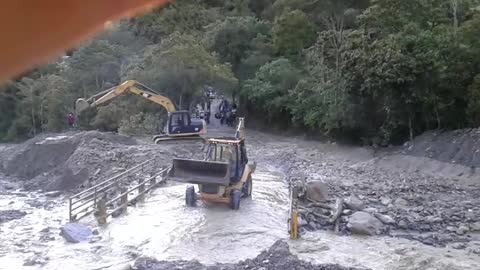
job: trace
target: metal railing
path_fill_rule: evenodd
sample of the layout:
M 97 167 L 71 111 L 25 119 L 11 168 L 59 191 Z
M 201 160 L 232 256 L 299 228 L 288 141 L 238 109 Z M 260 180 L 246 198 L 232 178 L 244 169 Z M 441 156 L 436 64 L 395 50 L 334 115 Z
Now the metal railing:
M 158 170 L 155 163 L 155 157 L 142 163 L 81 192 L 74 195 L 69 198 L 69 218 L 70 222 L 75 222 L 88 215 L 94 213 L 100 223 L 106 223 L 106 218 L 117 212 L 127 207 L 128 203 L 138 199 L 143 199 L 143 195 L 161 183 L 165 181 L 165 176 L 169 169 L 169 167 Z M 144 179 L 137 184 L 131 187 L 129 186 L 137 178 Z M 120 195 L 116 196 L 111 200 L 107 197 L 120 192 Z M 136 191 L 137 194 L 129 200 L 128 195 Z M 147 167 L 150 167 L 149 177 L 145 177 Z M 115 207 L 114 211 L 108 212 L 107 207 Z M 156 181 L 158 177 L 161 177 L 160 181 Z M 121 206 L 116 207 L 117 203 Z M 144 174 L 139 176 L 136 174 Z

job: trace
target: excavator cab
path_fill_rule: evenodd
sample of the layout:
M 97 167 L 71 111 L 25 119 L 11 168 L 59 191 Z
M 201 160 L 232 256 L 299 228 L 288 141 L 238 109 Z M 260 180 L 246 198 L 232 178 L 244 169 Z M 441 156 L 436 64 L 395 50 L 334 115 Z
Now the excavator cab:
M 201 134 L 205 131 L 203 121 L 196 119 L 192 119 L 189 111 L 178 111 L 169 113 L 166 130 L 167 134 L 174 136 L 180 133 L 182 136 L 197 135 Z

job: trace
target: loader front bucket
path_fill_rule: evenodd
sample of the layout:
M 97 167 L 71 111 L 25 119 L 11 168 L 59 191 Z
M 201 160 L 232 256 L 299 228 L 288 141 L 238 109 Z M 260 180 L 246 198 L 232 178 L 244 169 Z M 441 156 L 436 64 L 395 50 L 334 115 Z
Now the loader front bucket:
M 174 181 L 190 183 L 195 184 L 208 184 L 229 185 L 230 181 L 230 174 L 229 163 L 224 162 L 204 161 L 200 160 L 182 159 L 173 159 L 172 168 L 170 172 L 170 178 Z

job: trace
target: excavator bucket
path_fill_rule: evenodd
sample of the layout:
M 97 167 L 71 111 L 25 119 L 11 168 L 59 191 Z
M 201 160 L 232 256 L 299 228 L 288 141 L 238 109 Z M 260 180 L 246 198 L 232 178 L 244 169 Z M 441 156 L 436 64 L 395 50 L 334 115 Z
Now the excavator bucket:
M 173 163 L 172 168 L 170 171 L 170 175 L 171 180 L 181 182 L 196 184 L 208 184 L 229 185 L 230 181 L 230 174 L 229 163 L 223 162 L 205 161 L 201 160 L 181 159 L 173 159 Z
M 86 99 L 80 98 L 76 100 L 75 105 L 75 111 L 78 116 L 82 111 L 83 111 L 89 108 L 90 106 Z

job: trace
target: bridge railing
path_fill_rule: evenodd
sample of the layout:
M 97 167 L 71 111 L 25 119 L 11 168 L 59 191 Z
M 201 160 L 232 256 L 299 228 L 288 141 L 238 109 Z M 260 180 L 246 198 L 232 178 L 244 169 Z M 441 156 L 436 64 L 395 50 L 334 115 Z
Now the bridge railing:
M 165 180 L 165 176 L 170 167 L 164 168 L 159 168 L 155 157 L 137 165 L 129 169 L 74 195 L 69 198 L 69 218 L 70 222 L 75 222 L 88 215 L 95 213 L 97 220 L 101 223 L 108 217 L 126 207 L 131 201 L 139 199 L 143 199 L 143 195 Z M 117 207 L 109 213 L 106 207 L 111 206 L 115 207 L 118 203 L 121 205 Z M 128 199 L 128 194 L 137 192 L 133 198 Z M 109 196 L 117 193 L 121 194 L 109 200 Z M 138 183 L 131 187 L 131 185 L 136 179 Z M 148 173 L 148 177 L 144 176 Z M 159 181 L 156 180 L 161 177 Z

